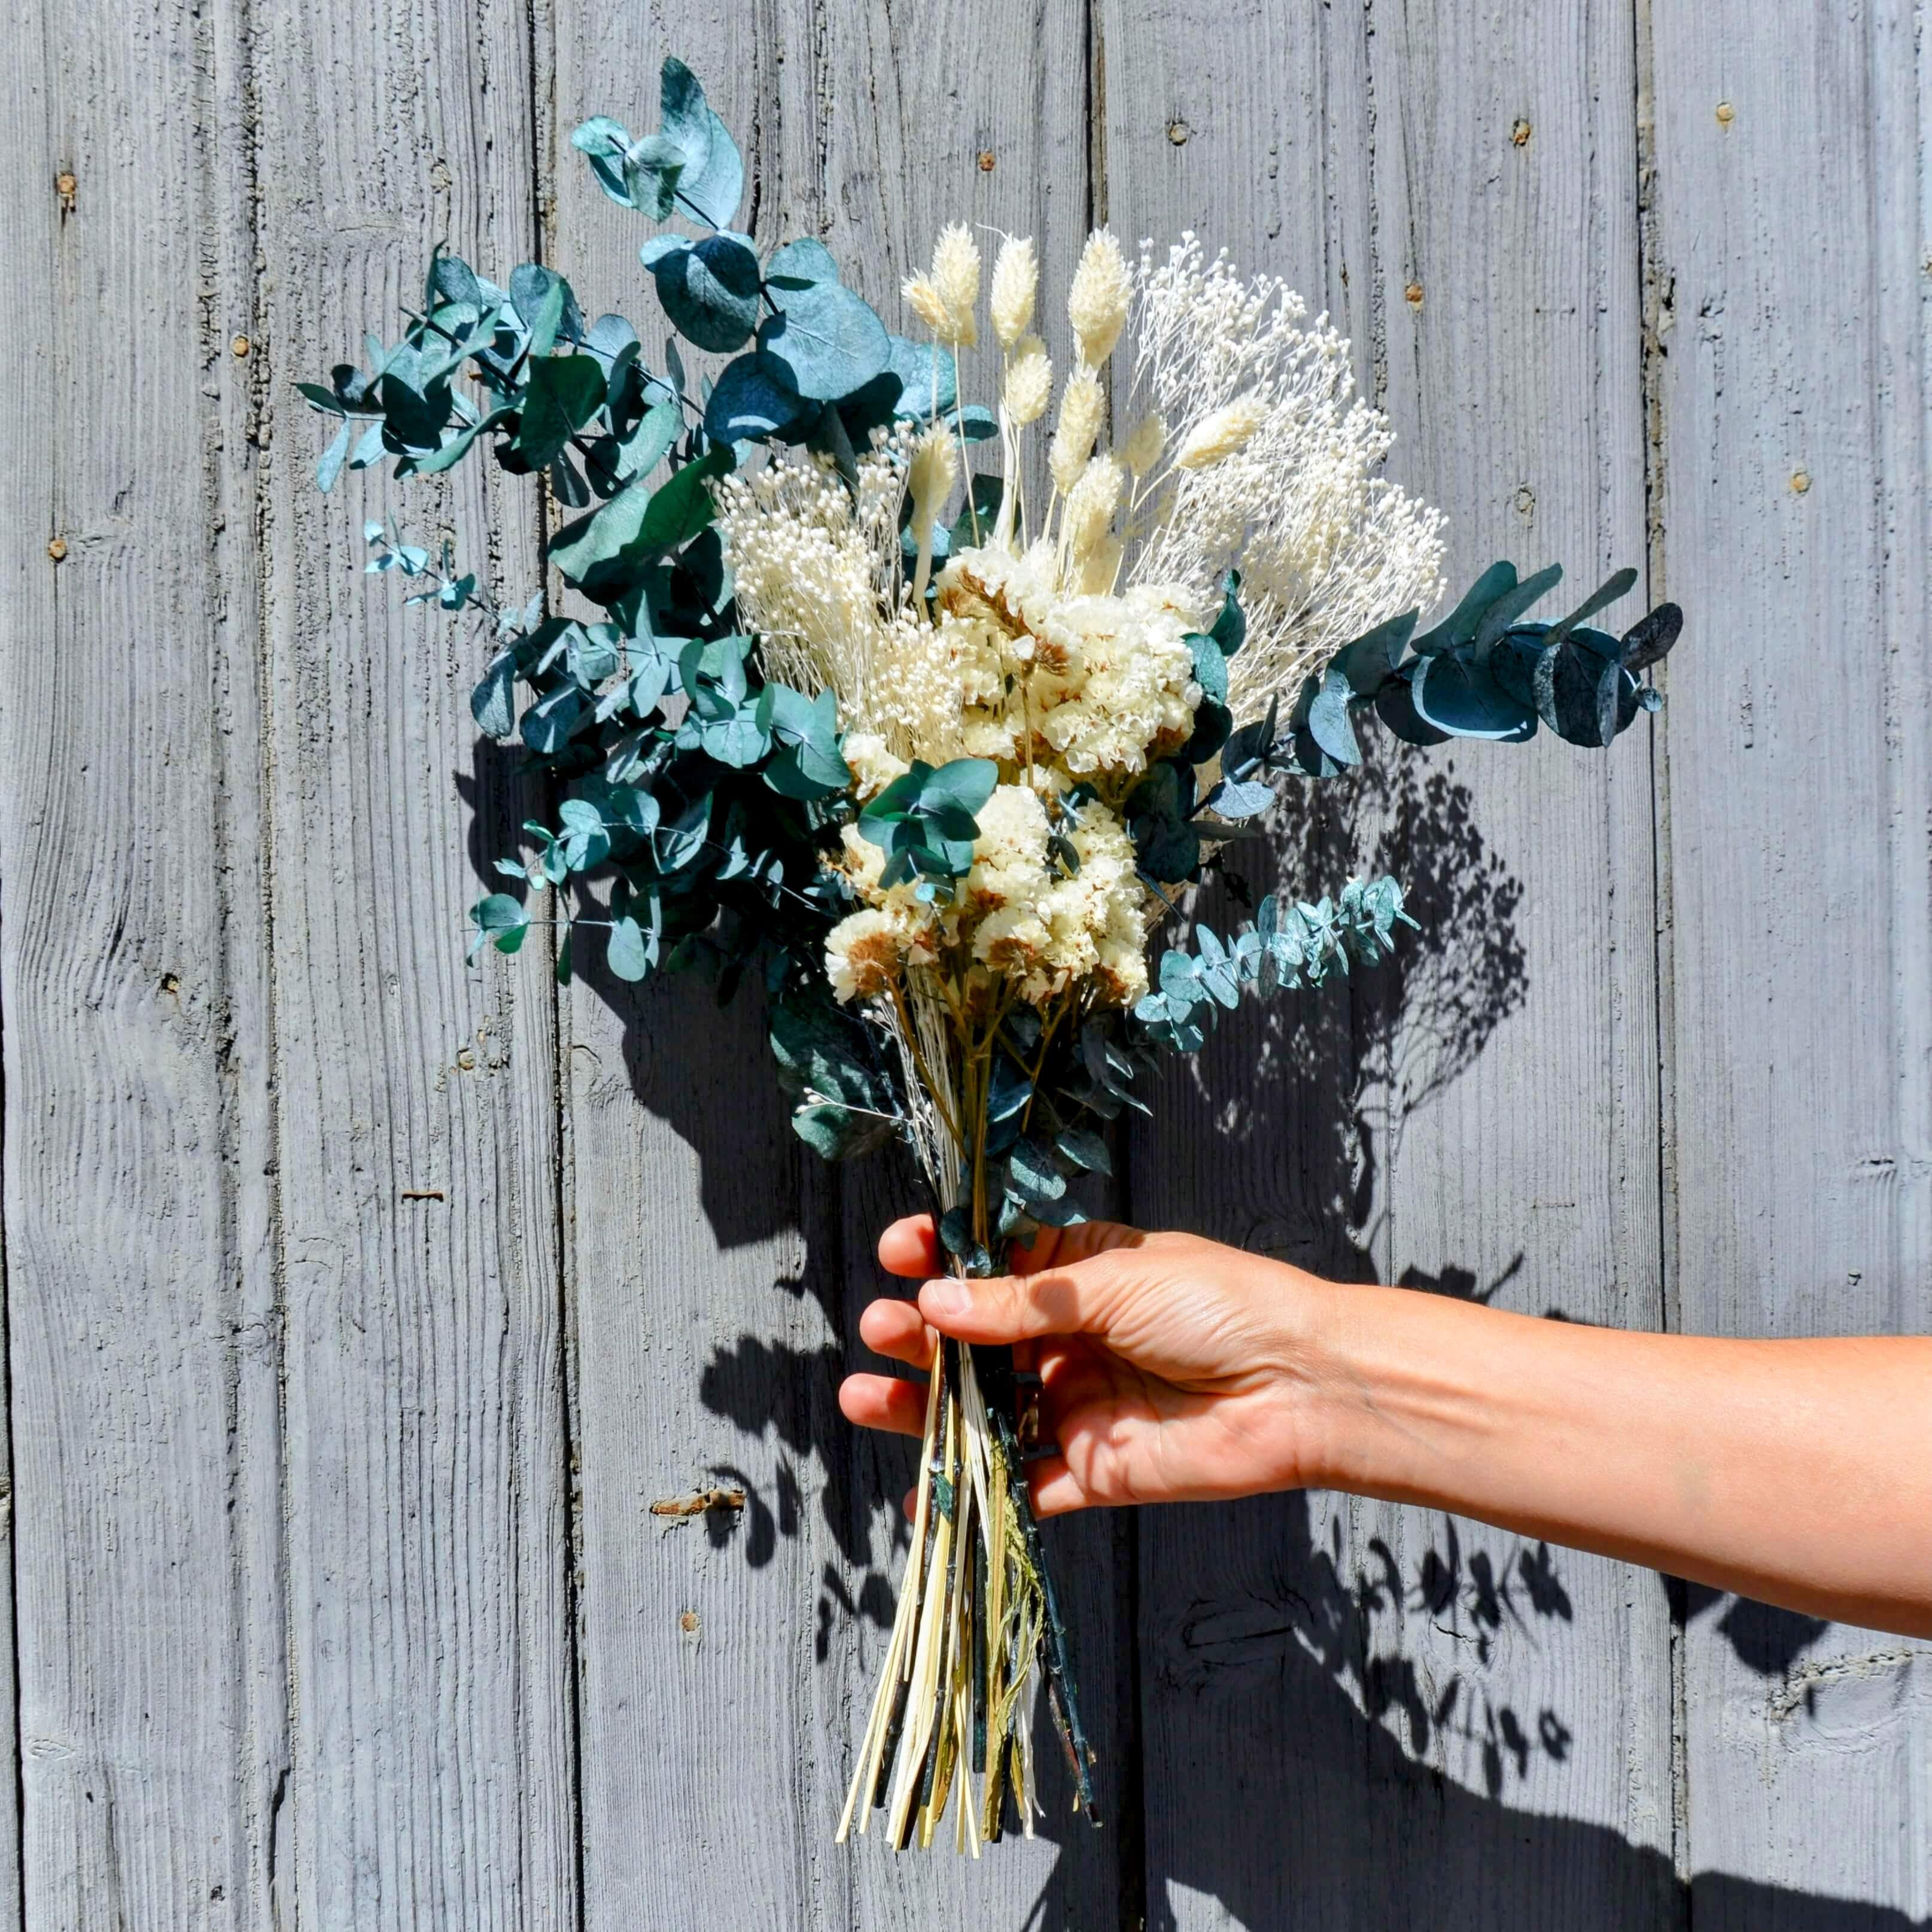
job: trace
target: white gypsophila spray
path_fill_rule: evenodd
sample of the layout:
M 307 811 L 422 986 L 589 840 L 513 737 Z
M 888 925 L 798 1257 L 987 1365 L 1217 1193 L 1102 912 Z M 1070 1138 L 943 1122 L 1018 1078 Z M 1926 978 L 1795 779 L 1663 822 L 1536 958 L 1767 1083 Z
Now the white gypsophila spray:
M 1186 233 L 1158 266 L 1144 244 L 1133 316 L 1134 391 L 1179 437 L 1174 465 L 1152 479 L 1128 565 L 1129 581 L 1186 584 L 1204 598 L 1229 567 L 1240 571 L 1248 642 L 1230 664 L 1230 700 L 1238 717 L 1261 709 L 1276 692 L 1290 701 L 1304 678 L 1349 639 L 1402 609 L 1432 604 L 1442 592 L 1442 515 L 1376 473 L 1393 441 L 1386 417 L 1354 394 L 1348 342 L 1276 278 L 1240 279 L 1223 254 L 1208 262 L 1194 235 Z

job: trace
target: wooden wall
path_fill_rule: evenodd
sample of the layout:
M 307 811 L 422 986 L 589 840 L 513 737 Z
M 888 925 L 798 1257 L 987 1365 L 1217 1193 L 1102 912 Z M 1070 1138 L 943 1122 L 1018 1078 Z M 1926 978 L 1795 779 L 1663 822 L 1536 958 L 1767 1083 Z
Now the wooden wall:
M 361 518 L 395 506 L 386 484 L 314 495 L 315 425 L 290 387 L 393 322 L 436 239 L 496 272 L 535 256 L 571 276 L 587 306 L 646 314 L 635 221 L 598 196 L 567 141 L 590 112 L 647 115 L 664 52 L 690 60 L 742 142 L 757 238 L 821 235 L 881 308 L 944 218 L 1034 232 L 1057 284 L 1096 219 L 1133 241 L 1192 227 L 1331 312 L 1401 436 L 1390 468 L 1450 512 L 1454 577 L 1501 554 L 1598 571 L 1630 561 L 1690 613 L 1663 716 L 1598 759 L 1554 746 L 1418 755 L 1321 798 L 1264 863 L 1316 889 L 1377 853 L 1412 886 L 1430 929 L 1394 969 L 1306 1014 L 1231 1025 L 1132 1142 L 1122 1208 L 1323 1267 L 1598 1322 L 1780 1335 L 1932 1328 L 1932 682 L 1928 668 L 1928 45 L 1906 0 L 1749 8 L 1741 0 L 695 0 L 682 9 L 434 0 L 373 10 L 338 0 L 32 0 L 0 84 L 14 376 L 0 401 L 0 1029 L 4 1029 L 6 1401 L 0 1700 L 14 1716 L 16 1778 L 0 1791 L 0 1922 L 30 1928 L 1245 1927 L 1902 1929 L 1932 1923 L 1932 1648 L 1809 1621 L 1417 1511 L 1316 1494 L 1054 1528 L 1105 1767 L 1105 1831 L 1061 1824 L 974 1865 L 830 1843 L 895 1580 L 904 1450 L 853 1437 L 835 1407 L 890 1186 L 814 1167 L 789 1136 L 748 1012 L 700 1049 L 686 988 L 554 988 L 535 957 L 462 965 L 463 910 L 528 805 L 467 716 L 478 648 L 358 575 Z M 412 528 L 458 528 L 511 595 L 538 580 L 532 506 L 478 475 L 408 496 Z M 722 1480 L 746 1490 L 742 1516 L 665 1527 L 650 1504 Z

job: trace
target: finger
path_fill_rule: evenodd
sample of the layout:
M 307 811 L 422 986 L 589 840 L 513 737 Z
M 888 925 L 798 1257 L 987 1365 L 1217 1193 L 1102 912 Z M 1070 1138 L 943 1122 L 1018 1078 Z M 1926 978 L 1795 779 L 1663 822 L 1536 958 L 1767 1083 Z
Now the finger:
M 1014 1342 L 1040 1336 L 1078 1333 L 1097 1321 L 1100 1310 L 1100 1294 L 1093 1279 L 1076 1267 L 1035 1275 L 971 1280 L 944 1280 L 928 1282 L 919 1292 L 919 1311 L 932 1327 L 958 1340 L 983 1343 Z
M 897 1378 L 868 1374 L 856 1374 L 845 1378 L 839 1389 L 841 1412 L 855 1425 L 917 1437 L 922 1435 L 927 1400 L 924 1385 Z
M 1112 1249 L 1138 1246 L 1146 1239 L 1142 1231 L 1126 1225 L 1102 1220 L 1089 1220 L 1061 1229 L 1042 1227 L 1037 1230 L 1030 1250 L 1016 1240 L 1010 1244 L 1007 1259 L 1014 1274 L 1023 1276 L 1036 1274 L 1052 1267 L 1071 1265 Z
M 908 1489 L 903 1496 L 902 1504 L 902 1512 L 909 1523 L 916 1520 L 917 1500 L 916 1489 Z
M 1061 1456 L 1044 1456 L 1028 1466 L 1028 1485 L 1032 1507 L 1036 1516 L 1042 1517 L 1070 1513 L 1089 1506 L 1091 1501 Z
M 882 1299 L 870 1304 L 861 1315 L 859 1326 L 860 1337 L 871 1350 L 922 1370 L 931 1366 L 936 1337 L 922 1318 L 916 1304 L 901 1300 Z
M 903 1218 L 891 1224 L 880 1236 L 877 1250 L 880 1265 L 889 1273 L 906 1277 L 922 1278 L 938 1274 L 945 1265 L 932 1216 L 920 1214 Z

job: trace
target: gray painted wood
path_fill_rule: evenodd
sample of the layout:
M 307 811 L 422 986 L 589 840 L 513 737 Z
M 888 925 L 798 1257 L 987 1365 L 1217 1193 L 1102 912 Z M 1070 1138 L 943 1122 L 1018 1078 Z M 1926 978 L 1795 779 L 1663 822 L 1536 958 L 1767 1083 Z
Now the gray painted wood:
M 274 1161 L 263 1120 L 268 1023 L 255 794 L 260 718 L 249 406 L 254 370 L 230 340 L 254 334 L 245 184 L 228 176 L 244 110 L 235 12 L 58 4 L 39 15 L 33 56 L 8 65 L 7 248 L 25 346 L 7 439 L 5 673 L 20 699 L 0 708 L 8 782 L 0 796 L 6 1058 L 5 1222 L 15 1510 L 22 1924 L 258 1926 L 269 1922 L 285 1764 L 273 1273 L 262 1265 Z
M 1658 1316 L 1649 758 L 1641 735 L 1602 759 L 1546 742 L 1520 753 L 1466 746 L 1418 756 L 1380 738 L 1381 778 L 1303 792 L 1310 830 L 1281 842 L 1273 883 L 1313 897 L 1374 857 L 1415 892 L 1425 932 L 1397 967 L 1290 1014 L 1246 1012 L 1193 1070 L 1176 1070 L 1134 1159 L 1138 1218 L 1191 1226 L 1332 1273 L 1398 1280 L 1575 1318 L 1654 1325 Z M 1669 1923 L 1670 1741 L 1665 1596 L 1655 1578 L 1400 1508 L 1316 1495 L 1144 1519 L 1142 1613 L 1150 1923 L 1176 1926 Z M 1249 267 L 1282 274 L 1352 332 L 1364 387 L 1391 412 L 1400 438 L 1390 470 L 1450 511 L 1451 592 L 1496 555 L 1603 573 L 1645 550 L 1630 36 L 1600 10 L 1554 4 L 1506 17 L 1461 6 L 1394 14 L 1229 8 L 1207 38 L 1184 10 L 1105 9 L 1108 208 L 1122 228 L 1163 237 L 1192 226 Z
M 1894 1928 L 1932 1916 L 1932 1652 L 1681 1592 L 1676 1649 L 1658 1579 L 1408 1511 L 1322 1496 L 1055 1526 L 1110 1817 L 965 1866 L 829 1843 L 896 1576 L 902 1449 L 853 1437 L 836 1414 L 877 1228 L 910 1198 L 888 1173 L 828 1174 L 790 1139 L 748 1008 L 718 1027 L 694 986 L 635 996 L 594 974 L 558 1000 L 539 953 L 461 967 L 461 912 L 528 807 L 506 760 L 476 753 L 465 701 L 482 647 L 355 574 L 364 512 L 461 529 L 506 595 L 537 581 L 538 527 L 520 486 L 310 490 L 316 429 L 287 386 L 394 320 L 438 238 L 499 271 L 540 251 L 592 306 L 646 313 L 635 220 L 597 196 L 566 140 L 590 111 L 648 119 L 663 52 L 688 57 L 746 141 L 758 239 L 821 234 L 881 311 L 946 218 L 1033 231 L 1058 286 L 1096 208 L 1130 241 L 1190 225 L 1331 308 L 1402 435 L 1391 469 L 1451 511 L 1456 576 L 1488 560 L 1641 562 L 1692 614 L 1662 726 L 1598 761 L 1557 746 L 1391 763 L 1412 776 L 1319 795 L 1274 862 L 1317 889 L 1377 848 L 1414 884 L 1462 868 L 1395 973 L 1322 1004 L 1305 1028 L 1232 1027 L 1134 1146 L 1126 1206 L 1306 1262 L 1604 1322 L 1791 1334 L 1932 1324 L 1932 756 L 1927 742 L 1925 59 L 1909 7 L 1801 10 L 1777 36 L 1734 0 L 1418 9 L 777 0 L 610 15 L 444 0 L 379 20 L 342 4 L 122 10 L 45 0 L 4 86 L 5 236 L 24 347 L 0 417 L 7 564 L 0 760 L 0 1004 L 14 1562 L 0 1582 L 0 1710 L 14 1713 L 24 1816 L 0 1788 L 0 1922 L 143 1926 L 908 1924 L 1519 1924 Z M 651 1502 L 742 1483 L 745 1511 L 667 1527 Z
M 1706 8 L 1653 8 L 1664 557 L 1671 593 L 1744 648 L 1700 648 L 1671 666 L 1666 814 L 1672 892 L 1667 951 L 1675 1053 L 1672 1113 L 1678 1310 L 1687 1329 L 1801 1335 L 1932 1327 L 1932 861 L 1928 704 L 1926 232 L 1918 190 L 1928 99 L 1922 22 L 1909 7 L 1793 9 L 1772 36 L 1754 10 L 1722 1 Z M 1699 1926 L 1814 1924 L 1798 1893 L 1884 1904 L 1923 1921 L 1932 1905 L 1932 1648 L 1693 1594 L 1686 1605 L 1687 1852 Z M 1748 1909 L 1726 1910 L 1712 1872 L 1761 1880 Z
M 569 1927 L 577 1921 L 554 995 L 540 958 L 464 965 L 462 922 L 491 856 L 532 809 L 502 759 L 478 755 L 466 701 L 482 644 L 357 573 L 362 518 L 393 513 L 430 542 L 448 524 L 502 595 L 521 600 L 536 584 L 535 531 L 526 491 L 497 503 L 475 472 L 447 488 L 369 484 L 323 500 L 313 490 L 315 424 L 287 388 L 376 328 L 393 340 L 434 240 L 507 268 L 532 248 L 527 20 L 521 6 L 435 4 L 377 18 L 353 7 L 300 4 L 257 14 L 254 32 L 265 329 L 273 362 L 262 508 L 277 1028 L 276 1089 L 284 1295 L 294 1903 L 325 1926 Z

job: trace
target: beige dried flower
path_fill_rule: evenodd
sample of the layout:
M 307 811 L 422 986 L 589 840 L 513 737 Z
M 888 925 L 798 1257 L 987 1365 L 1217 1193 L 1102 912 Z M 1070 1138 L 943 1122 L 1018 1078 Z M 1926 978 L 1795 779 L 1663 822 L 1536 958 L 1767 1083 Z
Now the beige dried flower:
M 931 568 L 934 530 L 938 515 L 950 493 L 957 471 L 950 432 L 937 424 L 922 434 L 913 451 L 908 467 L 908 488 L 911 501 L 910 530 L 917 551 L 913 596 L 916 608 L 922 604 Z
M 1078 564 L 1092 552 L 1107 534 L 1125 486 L 1123 466 L 1113 456 L 1102 454 L 1090 460 L 1067 496 L 1062 526 L 1070 560 Z
M 902 284 L 902 296 L 921 321 L 940 339 L 950 341 L 952 322 L 947 308 L 934 282 L 922 274 L 908 278 Z
M 1030 238 L 1007 238 L 997 256 L 992 281 L 990 308 L 994 332 L 1003 351 L 1012 354 L 1030 326 L 1036 296 L 1039 271 L 1034 247 Z
M 1036 334 L 1021 337 L 1007 372 L 1004 399 L 1008 417 L 1016 426 L 1023 427 L 1038 421 L 1046 412 L 1051 395 L 1052 365 L 1043 342 Z
M 1078 341 L 1082 360 L 1097 368 L 1112 352 L 1126 320 L 1132 289 L 1132 275 L 1124 260 L 1118 242 L 1109 230 L 1094 230 L 1086 242 L 1070 290 L 1067 312 Z
M 1202 470 L 1234 454 L 1245 447 L 1266 419 L 1267 410 L 1261 398 L 1252 394 L 1240 397 L 1202 419 L 1189 433 L 1174 458 L 1176 468 L 1192 470 Z
M 1059 418 L 1049 452 L 1049 469 L 1054 484 L 1064 494 L 1072 490 L 1090 455 L 1104 416 L 1105 400 L 1099 376 L 1091 368 L 1081 369 L 1068 380 L 1063 393 Z
M 953 223 L 943 228 L 934 248 L 931 278 L 948 316 L 947 339 L 955 347 L 972 347 L 977 343 L 975 311 L 980 288 L 982 259 L 970 230 L 964 224 Z
M 950 432 L 943 426 L 935 424 L 921 436 L 914 448 L 908 467 L 908 486 L 912 502 L 910 526 L 916 542 L 929 531 L 952 485 L 956 473 L 954 445 Z
M 1166 425 L 1157 411 L 1144 417 L 1131 434 L 1120 452 L 1130 471 L 1137 481 L 1147 476 L 1157 462 L 1166 441 Z
M 826 957 L 827 976 L 836 998 L 842 1003 L 878 995 L 897 975 L 902 951 L 896 922 L 884 910 L 866 907 L 847 916 L 827 934 Z

